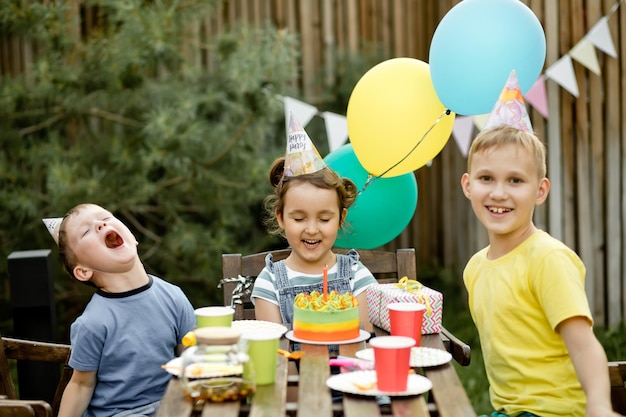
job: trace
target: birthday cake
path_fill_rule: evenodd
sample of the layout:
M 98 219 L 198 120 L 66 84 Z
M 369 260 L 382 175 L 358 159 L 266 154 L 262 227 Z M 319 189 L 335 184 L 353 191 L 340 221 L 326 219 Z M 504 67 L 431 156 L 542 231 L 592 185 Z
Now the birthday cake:
M 330 291 L 325 302 L 322 293 L 314 291 L 309 294 L 303 293 L 298 294 L 294 300 L 293 333 L 294 337 L 304 340 L 320 342 L 338 342 L 358 338 L 360 334 L 360 327 L 358 302 L 352 293 L 339 294 L 335 291 Z

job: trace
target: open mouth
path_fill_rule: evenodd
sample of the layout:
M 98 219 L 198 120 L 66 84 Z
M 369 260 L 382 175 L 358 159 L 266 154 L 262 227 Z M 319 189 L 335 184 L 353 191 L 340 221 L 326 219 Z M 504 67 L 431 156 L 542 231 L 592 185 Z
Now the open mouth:
M 307 247 L 311 248 L 315 246 L 321 242 L 318 240 L 303 240 L 304 245 Z
M 123 241 L 122 237 L 115 232 L 111 231 L 106 235 L 105 239 L 105 243 L 108 248 L 110 248 L 114 249 L 119 247 L 123 245 L 124 241 Z

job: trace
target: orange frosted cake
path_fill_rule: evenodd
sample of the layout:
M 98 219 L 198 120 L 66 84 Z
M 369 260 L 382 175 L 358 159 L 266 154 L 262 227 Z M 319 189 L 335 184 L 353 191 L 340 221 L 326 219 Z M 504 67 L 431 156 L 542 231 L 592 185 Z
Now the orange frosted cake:
M 315 290 L 309 294 L 303 293 L 298 294 L 294 300 L 293 335 L 300 339 L 321 342 L 335 342 L 354 339 L 360 336 L 360 329 L 358 301 L 351 293 L 339 294 L 335 291 L 329 292 L 326 303 L 323 299 L 323 295 Z

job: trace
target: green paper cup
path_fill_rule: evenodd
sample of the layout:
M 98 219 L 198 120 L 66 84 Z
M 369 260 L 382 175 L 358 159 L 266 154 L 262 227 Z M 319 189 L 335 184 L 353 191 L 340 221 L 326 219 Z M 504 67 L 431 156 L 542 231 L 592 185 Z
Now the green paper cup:
M 247 343 L 248 354 L 254 371 L 254 376 L 256 385 L 266 385 L 273 384 L 275 380 L 279 343 L 282 333 L 279 331 L 268 329 L 256 329 L 252 330 L 246 330 L 242 333 L 242 337 Z
M 231 327 L 234 314 L 234 309 L 230 307 L 220 306 L 210 306 L 196 309 L 195 312 L 197 326 L 198 328 L 207 327 Z

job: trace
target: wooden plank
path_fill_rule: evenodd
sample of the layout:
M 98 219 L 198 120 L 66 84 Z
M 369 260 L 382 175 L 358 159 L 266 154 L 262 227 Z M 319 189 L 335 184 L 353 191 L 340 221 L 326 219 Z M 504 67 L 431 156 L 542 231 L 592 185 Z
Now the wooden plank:
M 239 413 L 241 406 L 240 402 L 228 401 L 229 402 L 215 403 L 206 402 L 202 410 L 201 417 L 213 417 L 217 416 L 224 417 L 239 417 Z
M 575 174 L 577 214 L 576 225 L 576 245 L 579 254 L 586 266 L 588 273 L 595 277 L 596 272 L 594 232 L 592 227 L 593 221 L 594 204 L 591 185 L 593 172 L 590 159 L 591 151 L 589 132 L 589 115 L 587 105 L 588 93 L 584 68 L 579 63 L 574 63 L 574 70 L 579 89 L 579 98 L 574 100 L 575 108 Z M 569 44 L 572 45 L 585 35 L 585 27 L 582 0 L 571 0 L 571 31 Z M 598 296 L 594 280 L 590 279 L 585 281 L 586 290 L 592 313 L 596 317 L 603 317 L 603 311 L 598 308 L 597 298 Z
M 563 181 L 562 176 L 561 119 L 556 115 L 560 114 L 560 87 L 555 83 L 551 81 L 545 83 L 548 103 L 548 111 L 550 115 L 546 131 L 547 137 L 546 143 L 548 150 L 547 160 L 548 164 L 548 173 L 551 183 L 551 189 L 548 199 L 548 222 L 550 234 L 559 240 L 563 240 Z M 544 2 L 544 25 L 546 36 L 546 67 L 555 63 L 559 58 L 559 3 L 552 1 Z
M 406 14 L 405 18 L 406 24 L 406 56 L 421 59 L 428 63 L 428 59 L 419 58 L 417 54 L 417 32 L 422 32 L 414 29 L 418 23 L 417 22 L 419 6 L 418 2 L 408 0 L 403 6 L 404 12 Z
M 623 225 L 620 215 L 620 200 L 615 198 L 606 198 L 606 196 L 620 195 L 620 128 L 620 90 L 609 84 L 610 80 L 619 79 L 619 65 L 616 59 L 606 58 L 604 62 L 603 71 L 604 84 L 602 88 L 606 95 L 604 108 L 604 124 L 606 131 L 604 137 L 604 143 L 606 147 L 606 164 L 605 168 L 606 188 L 603 200 L 606 205 L 605 231 L 606 235 L 606 287 L 604 288 L 607 299 L 606 311 L 607 315 L 607 322 L 609 326 L 617 326 L 622 319 L 621 310 L 621 288 L 622 278 L 621 257 L 622 243 L 619 238 Z M 617 39 L 617 31 L 618 18 L 616 16 L 608 22 L 613 39 Z M 613 3 L 605 0 L 605 10 L 609 10 Z
M 345 0 L 346 8 L 346 21 L 345 23 L 347 27 L 347 46 L 350 53 L 356 53 L 359 49 L 360 45 L 359 32 L 363 23 L 362 20 L 358 19 L 359 15 L 359 9 L 357 0 Z
M 334 15 L 333 0 L 321 0 L 321 8 L 322 20 L 321 18 L 322 30 L 323 70 L 324 87 L 327 89 L 332 87 L 335 82 L 335 70 L 336 66 L 335 57 L 335 53 L 337 46 L 335 40 L 335 22 Z
M 403 397 L 392 398 L 392 405 L 393 415 L 399 417 L 428 417 L 430 414 L 423 395 L 411 398 L 401 398 Z
M 0 402 L 0 415 L 10 417 L 35 417 L 35 412 L 33 408 L 28 404 L 7 400 Z
M 297 417 L 324 417 L 332 415 L 332 402 L 330 390 L 326 387 L 325 382 L 330 374 L 330 369 L 328 359 L 328 349 L 326 345 L 314 345 L 302 344 L 302 349 L 305 353 L 300 360 L 300 373 Z
M 385 46 L 390 56 L 394 57 L 394 51 L 392 43 L 392 33 L 390 17 L 391 14 L 390 9 L 389 0 L 379 0 L 378 4 L 379 8 L 379 37 L 380 42 Z
M 301 76 L 302 94 L 308 101 L 314 94 L 313 85 L 315 78 L 315 60 L 314 62 L 315 51 L 313 50 L 315 43 L 314 33 L 315 31 L 313 26 L 315 23 L 311 18 L 314 13 L 314 7 L 317 1 L 309 1 L 301 3 L 298 17 L 299 25 L 299 31 L 301 38 Z
M 622 223 L 620 228 L 621 234 L 619 238 L 621 243 L 621 282 L 622 288 L 620 292 L 621 296 L 622 308 L 621 321 L 626 323 L 626 265 L 624 261 L 626 258 L 626 228 L 625 224 L 626 220 L 626 181 L 623 180 L 626 178 L 626 106 L 620 106 L 620 113 L 619 140 L 620 146 L 620 160 L 621 192 L 618 194 L 622 196 L 620 210 Z M 617 80 L 609 80 L 612 86 L 619 83 L 620 99 L 621 104 L 626 96 L 626 71 L 623 71 L 623 63 Z M 626 32 L 620 30 L 619 45 L 618 49 L 620 58 L 626 56 Z M 626 27 L 626 13 L 618 13 L 620 27 Z
M 179 417 L 188 416 L 191 414 L 193 407 L 191 401 L 186 399 L 183 392 L 181 381 L 177 378 L 172 378 L 169 383 L 163 398 L 156 413 L 156 417 Z
M 585 69 L 584 71 L 589 89 L 587 103 L 589 111 L 588 120 L 588 126 L 590 149 L 590 185 L 588 191 L 591 204 L 591 218 L 590 225 L 606 224 L 605 214 L 605 166 L 604 162 L 605 158 L 604 151 L 605 147 L 604 116 L 604 94 L 601 77 Z M 594 259 L 593 270 L 588 270 L 588 274 L 599 279 L 591 279 L 594 285 L 594 303 L 597 312 L 601 312 L 593 318 L 602 322 L 606 321 L 605 300 L 605 245 L 604 236 L 605 232 L 603 227 L 591 227 L 592 245 L 592 255 Z M 602 15 L 600 2 L 587 2 L 586 27 L 591 28 Z
M 433 385 L 432 392 L 440 417 L 476 417 L 476 413 L 473 409 L 459 378 L 451 362 L 440 366 L 425 369 L 425 376 L 429 378 Z M 444 349 L 443 343 L 439 334 L 432 335 L 423 335 L 421 346 Z
M 346 417 L 365 417 L 363 416 L 379 417 L 381 416 L 380 409 L 378 405 L 375 400 L 369 401 L 363 401 L 362 399 L 358 399 L 353 396 L 348 395 L 344 395 L 343 399 L 344 415 Z
M 560 96 L 560 110 L 556 113 L 561 115 L 561 132 L 560 137 L 564 138 L 561 148 L 562 152 L 562 205 L 560 213 L 563 219 L 563 234 L 562 239 L 566 245 L 572 248 L 576 248 L 575 234 L 576 226 L 573 215 L 575 212 L 576 207 L 574 203 L 575 198 L 574 187 L 575 182 L 574 179 L 575 168 L 573 162 L 575 157 L 572 138 L 574 137 L 572 122 L 573 118 L 572 109 L 573 98 L 570 94 L 559 87 L 556 90 Z M 569 22 L 570 18 L 569 4 L 569 0 L 559 0 L 559 14 L 560 18 L 558 31 L 559 35 L 557 38 L 559 43 L 558 54 L 559 58 L 564 53 L 568 51 L 570 46 L 569 42 L 570 30 Z M 550 65 L 554 64 L 554 61 L 547 64 Z M 553 80 L 548 83 L 554 84 Z
M 398 57 L 404 57 L 408 56 L 407 45 L 407 34 L 408 30 L 406 22 L 407 20 L 406 16 L 407 12 L 406 8 L 404 6 L 404 0 L 392 0 L 391 4 L 390 21 L 389 25 L 391 34 L 391 41 L 393 44 L 393 56 Z
M 250 413 L 250 417 L 272 417 L 285 415 L 286 411 L 287 385 L 287 376 L 288 362 L 286 358 L 278 354 L 277 370 L 274 384 L 258 386 L 252 401 L 252 407 Z

